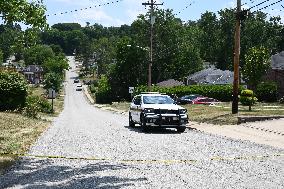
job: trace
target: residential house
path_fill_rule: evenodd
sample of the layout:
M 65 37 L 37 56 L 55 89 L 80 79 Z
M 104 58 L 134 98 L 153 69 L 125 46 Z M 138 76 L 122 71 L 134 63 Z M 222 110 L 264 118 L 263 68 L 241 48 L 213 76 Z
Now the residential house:
M 234 74 L 232 71 L 226 70 L 222 71 L 224 70 L 217 69 L 213 66 L 210 67 L 205 69 L 204 69 L 191 75 L 187 77 L 186 84 L 186 85 L 205 84 L 220 84 L 218 85 L 227 84 L 232 84 L 234 79 Z
M 169 87 L 180 86 L 184 86 L 184 83 L 183 82 L 172 79 L 168 79 L 170 80 L 163 81 L 156 84 L 157 86 L 164 87 Z
M 21 71 L 25 77 L 28 81 L 30 83 L 34 84 L 38 84 L 42 82 L 43 80 L 43 68 L 41 66 L 37 65 L 28 65 L 27 67 L 23 68 L 23 70 Z

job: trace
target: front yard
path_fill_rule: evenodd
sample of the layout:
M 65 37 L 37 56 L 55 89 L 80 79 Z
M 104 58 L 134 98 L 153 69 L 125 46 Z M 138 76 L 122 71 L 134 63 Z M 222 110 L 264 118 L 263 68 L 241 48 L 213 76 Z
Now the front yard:
M 35 142 L 42 132 L 44 132 L 49 125 L 50 125 L 50 121 L 46 120 L 52 120 L 54 116 L 58 115 L 63 109 L 63 105 L 64 99 L 63 92 L 54 100 L 54 113 L 52 114 L 39 113 L 39 118 L 35 119 L 24 116 L 19 113 L 9 112 L 0 112 L 0 172 L 0 176 L 4 171 L 4 170 L 12 165 L 18 158 L 18 156 L 12 154 L 24 154 L 34 142 Z M 30 93 L 37 96 L 44 96 L 44 89 L 40 87 L 30 87 Z M 51 99 L 47 100 L 51 103 Z
M 218 125 L 226 125 L 237 124 L 238 120 L 237 116 L 269 116 L 280 115 L 284 116 L 284 104 L 276 103 L 258 103 L 254 106 L 252 106 L 252 111 L 249 111 L 247 106 L 239 105 L 239 113 L 235 115 L 232 115 L 231 110 L 231 103 L 223 102 L 225 103 L 216 104 L 215 106 L 201 105 L 183 105 L 183 107 L 187 108 L 190 120 L 193 121 L 210 123 Z M 103 105 L 122 111 L 128 111 L 129 106 L 130 102 L 122 102 L 118 103 L 116 102 L 109 105 Z

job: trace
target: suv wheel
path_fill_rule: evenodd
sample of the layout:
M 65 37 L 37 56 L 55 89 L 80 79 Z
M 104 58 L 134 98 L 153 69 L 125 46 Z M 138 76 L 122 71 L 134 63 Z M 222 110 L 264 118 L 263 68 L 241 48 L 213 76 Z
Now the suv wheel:
M 133 128 L 134 126 L 135 128 L 135 124 L 132 119 L 131 113 L 129 111 L 129 126 Z
M 181 133 L 185 131 L 186 127 L 178 127 L 177 130 L 177 132 Z

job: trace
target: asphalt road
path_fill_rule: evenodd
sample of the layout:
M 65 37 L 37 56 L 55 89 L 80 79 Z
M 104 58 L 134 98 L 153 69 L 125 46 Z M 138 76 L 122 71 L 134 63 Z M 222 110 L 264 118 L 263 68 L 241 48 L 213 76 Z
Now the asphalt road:
M 30 150 L 30 156 L 24 157 L 8 172 L 0 178 L 0 188 L 113 188 L 284 188 L 284 155 L 284 149 L 276 148 L 244 141 L 227 138 L 194 130 L 188 130 L 184 133 L 178 133 L 173 130 L 154 130 L 148 133 L 143 133 L 139 127 L 133 129 L 128 126 L 128 117 L 123 115 L 99 109 L 89 104 L 81 91 L 75 91 L 76 85 L 72 82 L 77 73 L 71 70 L 67 74 L 66 90 L 64 110 L 49 129 L 44 133 Z M 71 65 L 74 69 L 74 61 L 70 60 Z

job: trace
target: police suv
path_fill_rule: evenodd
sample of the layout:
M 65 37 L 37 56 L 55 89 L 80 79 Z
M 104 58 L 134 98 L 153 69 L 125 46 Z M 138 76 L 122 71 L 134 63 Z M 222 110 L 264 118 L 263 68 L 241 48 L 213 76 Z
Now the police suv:
M 176 104 L 174 100 L 170 96 L 162 94 L 151 92 L 153 93 L 143 93 L 134 97 L 131 103 L 129 111 L 129 126 L 134 127 L 136 123 L 141 125 L 143 131 L 147 131 L 150 127 L 171 128 L 176 128 L 178 132 L 184 132 L 186 128 L 186 124 L 188 123 L 188 117 L 186 109 Z

